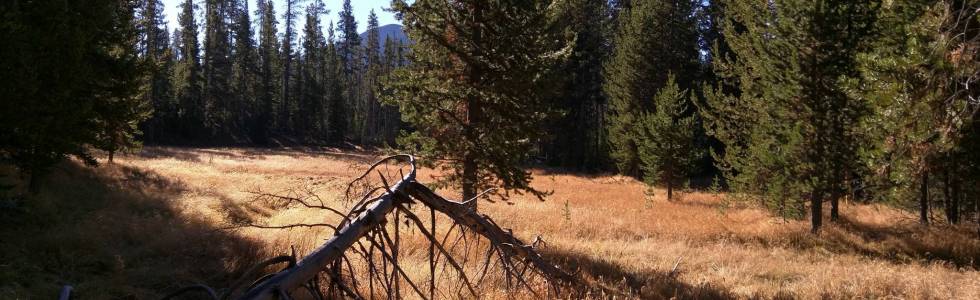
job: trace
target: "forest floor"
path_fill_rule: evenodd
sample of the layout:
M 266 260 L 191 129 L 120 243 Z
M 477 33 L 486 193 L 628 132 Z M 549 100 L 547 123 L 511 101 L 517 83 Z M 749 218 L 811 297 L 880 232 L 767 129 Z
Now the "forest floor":
M 544 238 L 546 256 L 591 281 L 630 298 L 847 298 L 980 299 L 980 245 L 974 225 L 924 227 L 916 224 L 914 216 L 886 206 L 843 204 L 841 221 L 828 224 L 819 236 L 809 234 L 808 222 L 776 218 L 759 209 L 723 200 L 724 196 L 706 192 L 681 192 L 676 200 L 667 202 L 661 189 L 648 196 L 644 184 L 622 176 L 595 176 L 536 169 L 533 186 L 555 192 L 543 202 L 529 195 L 514 195 L 506 202 L 480 202 L 480 210 L 523 239 Z M 240 148 L 202 149 L 147 147 L 137 154 L 118 156 L 115 163 L 91 169 L 72 162 L 58 166 L 41 193 L 30 199 L 7 199 L 6 209 L 0 209 L 0 299 L 53 299 L 61 285 L 71 284 L 82 299 L 126 298 L 155 299 L 184 285 L 201 283 L 224 287 L 242 270 L 262 259 L 290 252 L 306 253 L 331 235 L 330 229 L 223 229 L 236 221 L 247 220 L 271 224 L 335 222 L 321 211 L 264 205 L 254 202 L 255 192 L 284 193 L 301 189 L 314 191 L 324 199 L 338 199 L 344 185 L 378 157 L 368 154 L 332 152 L 328 149 L 277 150 Z M 500 287 L 480 292 L 485 299 L 515 298 Z M 420 259 L 417 266 L 405 266 L 409 275 L 427 271 Z M 429 182 L 436 171 L 423 170 L 419 181 Z M 441 189 L 442 195 L 455 200 L 459 194 Z M 417 245 L 424 245 L 421 237 L 415 237 Z

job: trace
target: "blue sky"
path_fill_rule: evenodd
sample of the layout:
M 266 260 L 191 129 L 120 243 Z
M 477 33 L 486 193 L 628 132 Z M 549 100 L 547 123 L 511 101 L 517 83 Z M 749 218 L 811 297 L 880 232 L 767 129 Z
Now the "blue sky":
M 351 5 L 353 9 L 355 17 L 358 23 L 358 31 L 362 32 L 366 30 L 366 25 L 369 11 L 373 8 L 378 16 L 380 25 L 399 23 L 394 17 L 394 14 L 382 10 L 390 6 L 390 0 L 352 0 Z M 177 20 L 180 9 L 179 4 L 184 2 L 184 0 L 162 0 L 165 7 L 164 12 L 169 23 L 169 29 L 172 30 L 177 27 Z M 322 16 L 322 22 L 325 31 L 330 21 L 336 22 L 338 13 L 341 8 L 343 0 L 324 0 L 326 6 L 329 11 L 328 15 Z M 285 0 L 273 0 L 276 6 L 277 17 L 280 22 L 280 34 L 282 31 L 283 23 L 281 17 L 284 10 Z M 203 5 L 202 0 L 194 0 L 198 5 L 196 20 L 202 23 Z M 253 25 L 256 25 L 254 16 L 257 0 L 249 0 L 249 8 L 253 13 Z M 296 24 L 301 29 L 305 18 L 301 15 Z M 304 6 L 312 1 L 307 1 L 301 6 Z M 301 12 L 306 10 L 300 9 Z

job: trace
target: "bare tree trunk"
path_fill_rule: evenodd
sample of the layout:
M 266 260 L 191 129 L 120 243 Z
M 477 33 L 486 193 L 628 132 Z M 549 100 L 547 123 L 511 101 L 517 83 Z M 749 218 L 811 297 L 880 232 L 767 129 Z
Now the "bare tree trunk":
M 478 164 L 476 160 L 475 149 L 469 149 L 464 153 L 463 162 L 462 187 L 462 201 L 475 200 L 470 202 L 471 207 L 474 211 L 478 211 L 477 201 L 475 198 L 477 194 L 476 187 L 478 179 Z M 482 114 L 481 99 L 476 95 L 471 95 L 467 100 L 467 126 L 464 134 L 472 148 L 479 141 L 478 133 L 476 132 L 480 125 L 482 118 Z M 468 76 L 468 80 L 479 83 L 482 79 L 482 70 L 469 64 Z M 482 5 L 478 4 L 471 6 L 472 18 L 478 22 L 482 20 Z M 472 31 L 474 44 L 479 45 L 482 37 L 482 33 L 480 29 Z
M 924 171 L 922 175 L 921 181 L 920 192 L 920 222 L 924 225 L 928 225 L 929 221 L 928 217 L 929 205 L 928 185 L 929 175 L 928 171 Z
M 667 183 L 667 200 L 669 201 L 673 199 L 672 194 L 673 189 L 673 185 L 672 180 L 668 180 Z
M 28 191 L 32 194 L 36 194 L 40 191 L 41 183 L 41 175 L 34 171 L 33 171 L 29 174 L 28 185 Z
M 951 180 L 948 168 L 944 168 L 943 173 L 943 180 L 944 212 L 947 220 L 951 225 L 956 223 L 954 214 L 954 201 L 952 198 L 951 184 Z
M 834 182 L 831 186 L 831 191 L 830 198 L 831 205 L 830 218 L 831 222 L 836 222 L 839 218 L 839 200 L 842 195 L 842 186 L 843 176 L 841 176 L 842 170 L 838 170 L 835 174 Z
M 960 189 L 960 182 L 956 179 L 952 179 L 952 185 L 951 189 L 952 195 L 951 202 L 952 200 L 952 211 L 951 209 L 952 217 L 952 224 L 958 224 L 960 220 L 960 200 L 961 196 Z
M 477 164 L 472 154 L 468 152 L 464 155 L 463 162 L 462 187 L 462 201 L 468 201 L 477 195 L 476 189 L 477 175 Z M 478 205 L 476 200 L 470 202 L 472 210 L 477 211 Z
M 822 213 L 823 191 L 818 190 L 813 192 L 811 196 L 811 233 L 815 234 L 819 233 L 820 228 L 822 225 Z

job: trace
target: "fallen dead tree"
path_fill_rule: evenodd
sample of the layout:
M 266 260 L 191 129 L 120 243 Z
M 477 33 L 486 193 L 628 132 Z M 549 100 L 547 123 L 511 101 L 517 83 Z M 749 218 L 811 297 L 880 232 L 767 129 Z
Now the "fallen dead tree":
M 415 158 L 408 155 L 396 155 L 380 160 L 347 186 L 346 198 L 353 206 L 345 213 L 329 207 L 318 199 L 263 194 L 274 200 L 323 210 L 342 217 L 338 224 L 298 224 L 263 228 L 281 228 L 327 226 L 335 230 L 332 237 L 298 262 L 294 255 L 273 258 L 246 272 L 245 277 L 221 293 L 221 299 L 290 299 L 304 297 L 315 299 L 340 298 L 362 299 L 379 297 L 399 299 L 404 288 L 411 298 L 430 299 L 448 297 L 480 298 L 479 290 L 491 273 L 509 289 L 521 290 L 537 298 L 558 297 L 564 287 L 575 286 L 577 279 L 543 258 L 536 249 L 540 242 L 540 237 L 530 244 L 521 241 L 508 230 L 502 228 L 488 216 L 479 214 L 466 203 L 447 200 L 416 180 Z M 401 223 L 424 236 L 428 243 L 428 278 L 412 277 L 403 268 Z M 287 267 L 278 272 L 259 277 L 238 297 L 237 293 L 249 277 L 270 266 L 287 262 Z M 387 178 L 378 168 L 391 163 L 400 164 L 398 181 L 390 185 Z M 450 219 L 453 223 L 440 239 L 436 226 L 436 213 Z M 216 295 L 214 291 L 200 285 L 173 293 L 167 298 L 195 291 Z M 429 210 L 428 223 L 414 211 L 413 207 Z M 480 261 L 470 259 L 470 250 L 482 252 Z M 447 270 L 452 275 L 437 278 Z M 352 199 L 352 194 L 362 194 L 358 199 Z M 437 274 L 437 266 L 442 266 L 443 272 Z M 395 226 L 385 226 L 390 219 Z M 485 249 L 473 245 L 481 246 L 485 240 Z M 378 182 L 369 181 L 373 176 Z M 455 239 L 449 239 L 453 232 Z

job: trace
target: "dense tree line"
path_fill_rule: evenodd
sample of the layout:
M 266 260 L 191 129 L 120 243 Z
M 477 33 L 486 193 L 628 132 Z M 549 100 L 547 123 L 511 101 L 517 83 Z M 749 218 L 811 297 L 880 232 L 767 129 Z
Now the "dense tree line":
M 135 16 L 141 28 L 139 42 L 141 56 L 152 62 L 151 79 L 145 83 L 149 92 L 142 94 L 155 112 L 150 120 L 143 123 L 144 140 L 153 143 L 182 144 L 250 144 L 299 143 L 338 144 L 349 141 L 373 145 L 394 144 L 394 138 L 402 127 L 396 109 L 380 104 L 377 95 L 383 78 L 390 72 L 406 63 L 404 45 L 401 40 L 391 40 L 382 50 L 380 37 L 377 19 L 373 12 L 368 20 L 367 41 L 361 41 L 349 0 L 344 2 L 337 26 L 338 38 L 334 38 L 334 24 L 330 24 L 328 32 L 324 32 L 321 18 L 327 11 L 322 0 L 306 1 L 290 0 L 282 2 L 285 11 L 278 15 L 274 1 L 259 1 L 253 13 L 245 0 L 209 0 L 201 2 L 201 7 L 191 0 L 182 2 L 178 26 L 170 35 L 163 19 L 160 0 L 139 0 Z M 253 18 L 257 24 L 257 35 L 253 29 Z M 297 24 L 302 15 L 305 24 Z

